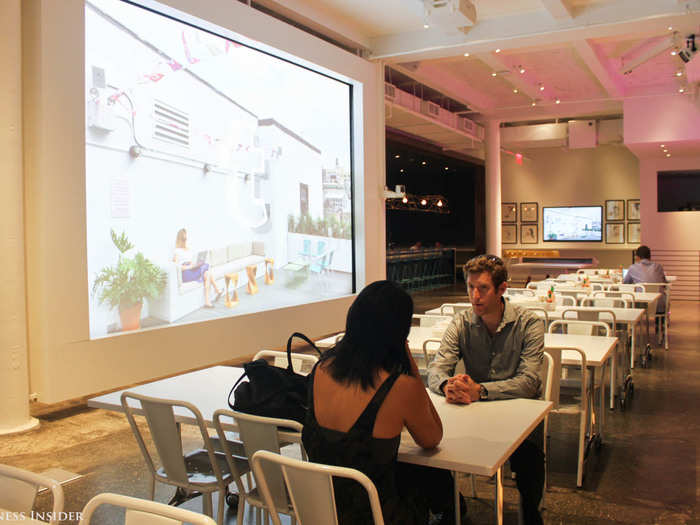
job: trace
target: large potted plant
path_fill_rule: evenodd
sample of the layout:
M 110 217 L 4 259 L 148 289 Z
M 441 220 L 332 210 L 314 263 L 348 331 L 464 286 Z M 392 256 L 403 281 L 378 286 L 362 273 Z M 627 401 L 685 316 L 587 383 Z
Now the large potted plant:
M 125 253 L 134 248 L 124 232 L 119 236 L 111 229 L 111 237 L 115 247 L 120 251 L 116 265 L 104 267 L 97 275 L 93 284 L 93 294 L 98 293 L 99 304 L 108 303 L 111 308 L 119 308 L 122 331 L 134 330 L 140 328 L 140 317 L 144 298 L 158 298 L 165 288 L 167 275 L 162 269 L 138 252 L 131 256 Z

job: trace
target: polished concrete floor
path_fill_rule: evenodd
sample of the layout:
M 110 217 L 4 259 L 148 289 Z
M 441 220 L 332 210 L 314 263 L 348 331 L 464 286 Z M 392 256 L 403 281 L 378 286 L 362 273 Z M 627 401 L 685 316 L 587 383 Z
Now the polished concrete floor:
M 669 351 L 655 350 L 650 368 L 634 370 L 635 395 L 626 411 L 607 411 L 605 441 L 599 452 L 590 457 L 583 489 L 575 488 L 577 422 L 575 416 L 555 416 L 551 417 L 550 472 L 551 486 L 545 497 L 543 515 L 546 524 L 571 524 L 612 523 L 669 525 L 700 524 L 698 505 L 698 445 L 700 441 L 700 352 L 700 302 L 675 302 L 672 309 L 671 346 Z M 0 462 L 40 472 L 50 468 L 60 468 L 81 474 L 83 478 L 65 485 L 66 511 L 79 511 L 94 494 L 107 491 L 148 498 L 148 485 L 145 465 L 124 416 L 79 405 L 41 416 L 41 429 L 25 434 L 0 438 Z M 467 498 L 469 522 L 473 524 L 493 524 L 493 483 L 487 478 L 477 478 L 477 499 Z M 453 302 L 463 296 L 463 286 L 413 294 L 417 313 L 445 302 Z M 516 523 L 517 493 L 512 482 L 508 480 L 505 492 L 506 523 Z M 97 514 L 97 524 L 108 525 L 120 523 L 120 517 L 113 510 Z M 170 487 L 158 486 L 156 500 L 167 501 L 172 494 Z M 51 503 L 47 496 L 40 495 L 36 506 L 45 511 Z M 194 510 L 201 510 L 200 498 L 184 504 Z M 471 496 L 471 484 L 465 479 L 462 483 L 463 494 Z M 235 512 L 228 512 L 227 524 L 235 523 Z M 188 441 L 194 439 L 190 429 L 184 429 Z M 247 514 L 246 522 L 254 523 Z

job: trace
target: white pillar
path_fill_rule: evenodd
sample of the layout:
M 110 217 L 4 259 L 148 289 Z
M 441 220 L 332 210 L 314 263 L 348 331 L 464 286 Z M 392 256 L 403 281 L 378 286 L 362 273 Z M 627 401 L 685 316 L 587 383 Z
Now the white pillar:
M 485 161 L 486 174 L 485 187 L 486 239 L 486 253 L 501 256 L 501 181 L 500 150 L 501 146 L 500 135 L 500 120 L 490 120 L 486 122 Z
M 21 0 L 1 0 L 0 6 L 0 269 L 0 435 L 24 431 L 38 426 L 39 422 L 29 415 L 29 389 L 25 281 L 23 187 L 22 138 L 22 120 Z

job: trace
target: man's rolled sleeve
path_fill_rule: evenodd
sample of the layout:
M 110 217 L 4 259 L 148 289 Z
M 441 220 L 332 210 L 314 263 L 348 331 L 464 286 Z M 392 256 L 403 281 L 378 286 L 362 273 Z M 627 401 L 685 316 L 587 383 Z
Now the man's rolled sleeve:
M 540 395 L 541 383 L 541 369 L 543 360 L 544 344 L 544 327 L 541 320 L 533 314 L 526 321 L 524 338 L 518 366 L 515 375 L 511 378 L 497 381 L 483 382 L 484 387 L 488 390 L 488 399 L 525 398 L 535 398 Z
M 461 315 L 457 315 L 451 322 L 443 336 L 440 347 L 434 358 L 428 367 L 428 385 L 431 390 L 439 394 L 445 395 L 440 389 L 440 385 L 450 377 L 454 375 L 455 368 L 457 363 L 461 357 L 460 345 L 461 331 L 460 327 L 463 323 Z

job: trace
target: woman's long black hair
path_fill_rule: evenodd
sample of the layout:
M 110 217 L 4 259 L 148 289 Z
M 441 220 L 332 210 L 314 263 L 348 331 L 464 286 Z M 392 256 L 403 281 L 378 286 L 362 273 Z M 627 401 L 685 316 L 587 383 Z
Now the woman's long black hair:
M 359 383 L 362 389 L 373 387 L 379 370 L 383 369 L 388 372 L 410 373 L 410 362 L 406 352 L 406 342 L 410 328 L 413 311 L 413 302 L 409 294 L 394 282 L 384 280 L 371 283 L 362 290 L 351 306 L 347 315 L 345 336 L 333 348 L 324 353 L 321 361 L 329 360 L 328 369 L 332 378 L 341 383 Z

